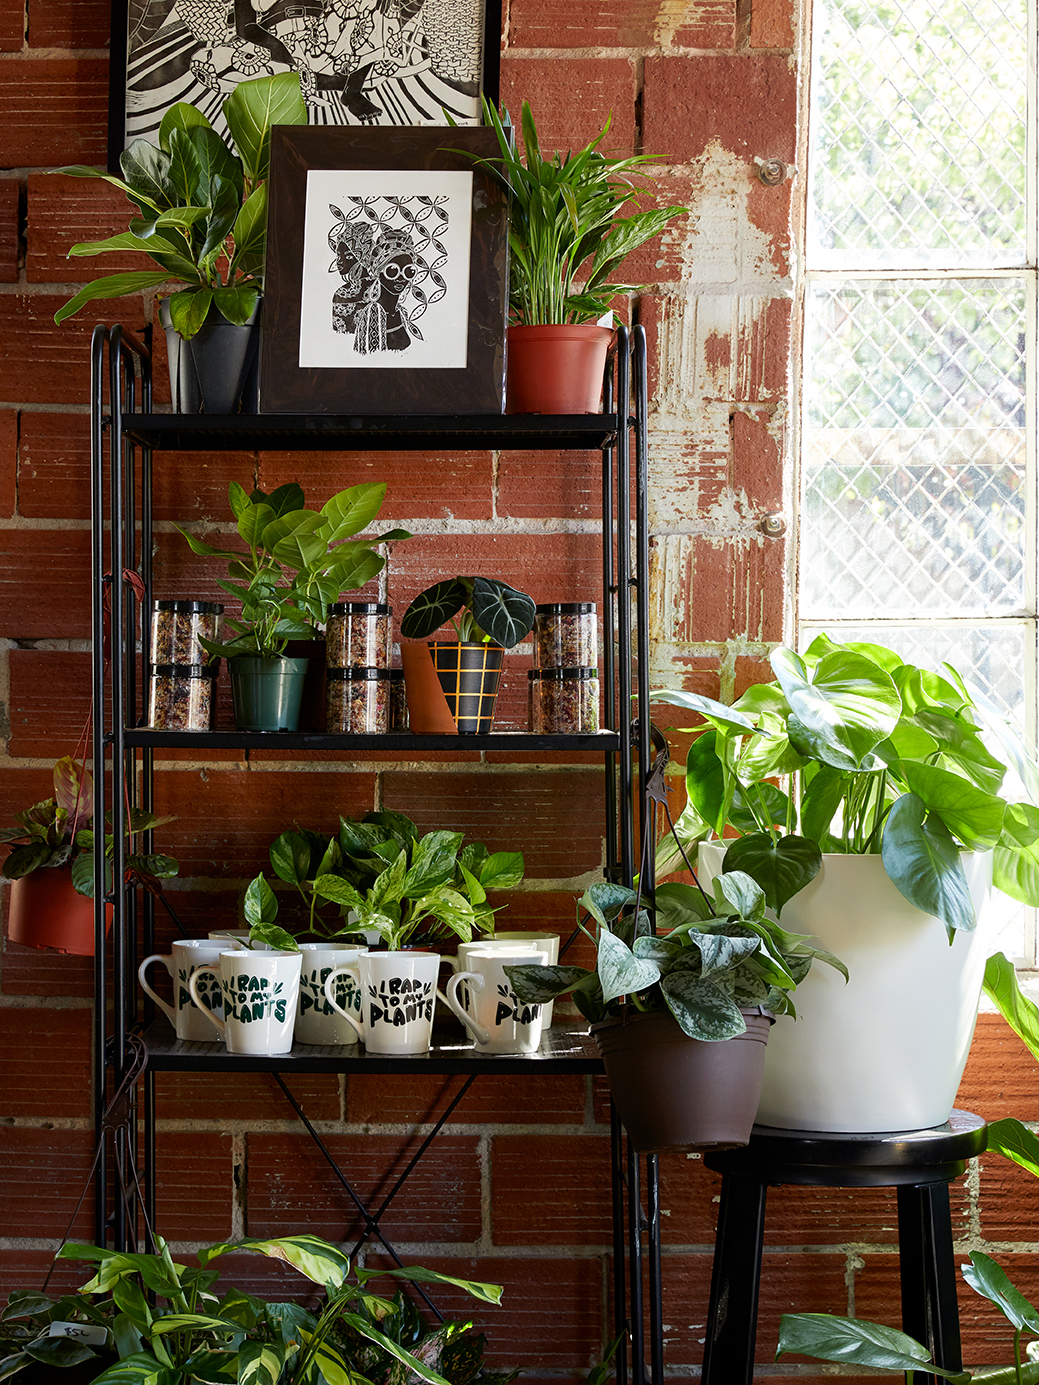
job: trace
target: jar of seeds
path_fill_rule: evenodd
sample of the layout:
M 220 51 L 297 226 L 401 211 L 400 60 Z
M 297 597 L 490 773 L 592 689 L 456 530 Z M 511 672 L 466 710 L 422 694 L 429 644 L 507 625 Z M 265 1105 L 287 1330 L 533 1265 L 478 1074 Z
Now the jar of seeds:
M 393 668 L 389 670 L 390 680 L 390 695 L 389 728 L 390 732 L 402 732 L 408 730 L 409 724 L 404 673 L 403 668 Z
M 200 642 L 200 637 L 210 640 L 219 640 L 224 608 L 220 603 L 183 600 L 155 600 L 152 607 L 151 634 L 151 662 L 161 666 L 179 665 L 195 666 L 208 663 L 210 657 Z
M 325 634 L 327 664 L 329 668 L 371 668 L 386 669 L 388 665 L 391 608 L 387 605 L 371 602 L 348 602 L 331 604 Z
M 530 730 L 536 734 L 593 734 L 599 731 L 599 681 L 597 667 L 566 667 L 534 669 L 528 671 L 529 688 Z
M 150 669 L 148 726 L 158 730 L 204 732 L 212 729 L 216 697 L 216 682 L 220 660 L 207 664 L 153 664 Z
M 390 691 L 390 670 L 382 668 L 329 667 L 326 671 L 327 684 L 326 703 L 326 731 L 335 734 L 382 734 L 388 730 Z
M 536 606 L 534 633 L 534 668 L 554 668 L 595 667 L 598 662 L 596 605 L 590 602 L 550 603 Z

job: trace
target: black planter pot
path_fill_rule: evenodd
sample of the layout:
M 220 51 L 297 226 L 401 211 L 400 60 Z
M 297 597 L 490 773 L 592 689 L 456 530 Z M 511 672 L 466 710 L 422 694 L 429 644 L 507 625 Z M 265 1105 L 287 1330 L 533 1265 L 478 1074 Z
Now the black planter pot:
M 430 642 L 429 647 L 437 676 L 460 734 L 487 733 L 492 727 L 497 693 L 501 675 L 504 651 L 501 646 L 483 643 L 452 643 Z
M 160 306 L 160 320 L 166 335 L 173 413 L 216 414 L 257 413 L 260 302 L 248 322 L 242 325 L 230 323 L 212 305 L 199 332 L 189 340 L 182 339 L 172 326 L 167 299 Z

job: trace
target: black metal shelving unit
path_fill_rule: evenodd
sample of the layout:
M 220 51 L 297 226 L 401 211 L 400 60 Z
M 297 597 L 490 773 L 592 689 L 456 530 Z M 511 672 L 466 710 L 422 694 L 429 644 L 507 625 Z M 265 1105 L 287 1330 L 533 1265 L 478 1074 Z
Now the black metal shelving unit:
M 153 1074 L 159 1072 L 271 1072 L 365 1221 L 366 1231 L 393 1253 L 378 1228 L 378 1217 L 365 1208 L 286 1085 L 285 1077 L 307 1072 L 464 1074 L 466 1080 L 403 1174 L 404 1178 L 481 1073 L 597 1073 L 603 1066 L 583 1022 L 557 1022 L 533 1056 L 478 1055 L 460 1037 L 435 1034 L 430 1054 L 403 1058 L 367 1055 L 362 1048 L 297 1048 L 283 1058 L 229 1055 L 221 1044 L 181 1044 L 161 1015 L 157 1020 L 139 1005 L 136 969 L 140 958 L 153 950 L 154 900 L 124 883 L 126 808 L 151 806 L 155 753 L 162 749 L 319 750 L 332 755 L 377 757 L 380 751 L 412 751 L 426 759 L 441 753 L 598 752 L 604 758 L 607 877 L 631 884 L 636 869 L 635 826 L 651 763 L 648 691 L 648 544 L 646 442 L 646 350 L 643 329 L 619 329 L 604 380 L 604 413 L 586 416 L 423 415 L 419 416 L 184 416 L 152 412 L 150 347 L 121 327 L 98 327 L 92 338 L 92 587 L 95 822 L 109 814 L 115 846 L 113 893 L 95 899 L 95 1129 L 110 1125 L 109 1098 L 132 1076 L 142 1037 L 148 1064 L 142 1080 L 143 1172 L 145 1207 L 154 1204 L 155 1124 Z M 602 456 L 603 730 L 595 735 L 551 736 L 506 731 L 466 737 L 400 734 L 377 736 L 217 731 L 203 733 L 155 731 L 141 724 L 149 650 L 153 527 L 151 496 L 154 454 L 175 451 L 431 450 L 597 450 Z M 647 1158 L 644 1172 L 613 1115 L 614 1298 L 618 1332 L 627 1337 L 616 1364 L 619 1385 L 663 1381 L 659 1216 L 656 1157 Z M 95 1174 L 96 1239 L 122 1245 L 136 1241 L 139 1228 L 122 1192 L 110 1201 L 108 1157 L 103 1151 Z M 136 1155 L 136 1121 L 130 1117 L 114 1130 L 113 1162 Z M 95 879 L 104 879 L 100 833 L 95 848 Z M 106 937 L 104 904 L 112 905 L 113 923 Z

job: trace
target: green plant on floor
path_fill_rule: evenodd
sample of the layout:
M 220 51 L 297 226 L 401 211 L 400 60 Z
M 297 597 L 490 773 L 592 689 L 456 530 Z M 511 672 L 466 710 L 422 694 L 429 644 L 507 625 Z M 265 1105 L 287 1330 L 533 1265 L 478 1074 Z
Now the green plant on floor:
M 38 869 L 71 866 L 72 883 L 79 894 L 94 897 L 93 779 L 83 762 L 67 755 L 55 762 L 53 774 L 54 796 L 14 815 L 19 827 L 0 831 L 0 842 L 13 846 L 0 871 L 9 880 L 22 879 Z M 176 876 L 179 864 L 172 857 L 157 853 L 132 853 L 126 856 L 126 869 L 144 887 L 156 890 L 158 881 Z M 127 839 L 173 820 L 173 816 L 161 816 L 133 807 L 127 811 Z M 108 877 L 107 888 L 111 890 L 111 864 L 114 853 L 114 836 L 105 833 L 105 854 Z
M 393 1312 L 393 1304 L 369 1291 L 368 1282 L 383 1275 L 414 1283 L 454 1285 L 485 1303 L 500 1304 L 499 1286 L 454 1278 L 418 1266 L 389 1271 L 368 1271 L 354 1266 L 339 1249 L 315 1236 L 298 1236 L 212 1245 L 197 1252 L 198 1268 L 175 1262 L 161 1238 L 154 1254 L 122 1252 L 88 1245 L 67 1244 L 59 1253 L 61 1257 L 94 1261 L 98 1270 L 80 1293 L 113 1298 L 119 1310 L 112 1329 L 120 1360 L 97 1376 L 98 1385 L 222 1385 L 356 1385 L 357 1380 L 336 1344 L 336 1331 L 347 1330 L 378 1346 L 414 1380 L 446 1385 L 444 1377 L 377 1327 L 378 1319 Z M 220 1256 L 250 1251 L 288 1264 L 325 1292 L 319 1308 L 314 1313 L 293 1302 L 270 1302 L 232 1288 L 217 1292 L 219 1272 L 211 1266 Z
M 413 598 L 401 621 L 401 633 L 405 639 L 423 640 L 450 620 L 460 643 L 494 643 L 511 649 L 531 631 L 535 617 L 535 604 L 532 598 L 501 581 L 482 577 L 458 576 L 435 584 Z
M 386 483 L 364 483 L 335 493 L 317 512 L 306 508 L 303 488 L 294 481 L 267 493 L 257 488 L 250 493 L 235 481 L 229 485 L 229 504 L 246 549 L 227 549 L 209 544 L 177 526 L 195 554 L 227 562 L 229 577 L 218 584 L 241 603 L 241 617 L 225 622 L 235 634 L 231 641 L 201 641 L 211 655 L 231 658 L 241 655 L 277 657 L 290 639 L 314 639 L 327 620 L 329 607 L 345 591 L 362 587 L 383 569 L 386 559 L 374 551 L 377 545 L 410 537 L 407 531 L 396 529 L 369 539 L 354 538 L 376 519 L 385 496 Z
M 308 933 L 323 939 L 344 939 L 371 931 L 377 932 L 390 949 L 398 949 L 418 934 L 440 936 L 452 934 L 467 942 L 476 933 L 493 934 L 495 908 L 488 902 L 488 890 L 514 890 L 523 880 L 524 862 L 522 852 L 489 852 L 481 842 L 465 843 L 463 833 L 440 830 L 421 835 L 415 823 L 404 814 L 379 810 L 359 820 L 341 817 L 339 833 L 328 838 L 312 832 L 289 831 L 281 834 L 270 847 L 271 865 L 279 879 L 296 887 L 308 907 Z M 262 874 L 250 884 L 245 901 L 253 939 L 274 944 L 290 935 L 276 924 L 278 899 Z M 323 904 L 338 908 L 335 918 L 321 914 Z
M 963 851 L 994 851 L 994 884 L 1015 899 L 1039 905 L 1039 776 L 1009 727 L 966 688 L 960 675 L 946 664 L 941 675 L 913 666 L 883 646 L 858 642 L 838 644 L 821 634 L 802 655 L 781 647 L 770 657 L 776 681 L 752 687 L 730 707 L 697 694 L 658 689 L 652 699 L 698 713 L 706 723 L 687 753 L 686 777 L 688 804 L 676 827 L 687 848 L 713 836 L 739 836 L 727 844 L 724 869 L 744 871 L 759 881 L 776 913 L 819 872 L 822 852 L 881 854 L 887 875 L 910 903 L 945 922 L 948 933 L 974 928 L 974 911 L 960 858 Z M 988 726 L 1026 787 L 1030 802 L 1012 802 L 999 794 L 1008 766 L 990 752 L 983 735 Z M 660 866 L 663 873 L 680 867 L 679 852 L 666 848 Z
M 275 124 L 306 125 L 308 116 L 297 73 L 285 73 L 239 82 L 222 106 L 235 148 L 229 147 L 198 108 L 182 101 L 167 108 L 160 125 L 158 147 L 143 139 L 134 140 L 120 156 L 122 179 L 82 164 L 56 170 L 73 177 L 103 179 L 122 190 L 137 210 L 126 231 L 102 241 L 77 243 L 69 251 L 70 258 L 136 251 L 149 255 L 160 269 L 123 272 L 88 283 L 54 315 L 57 324 L 94 300 L 119 297 L 175 282 L 187 285 L 168 299 L 172 323 L 179 335 L 188 340 L 199 331 L 212 305 L 229 323 L 244 324 L 250 319 L 262 291 L 267 221 L 267 184 L 271 127 Z
M 520 965 L 505 968 L 521 1001 L 542 1004 L 570 991 L 580 1012 L 593 1024 L 620 1015 L 625 1004 L 636 1011 L 669 1011 L 689 1038 L 718 1042 L 745 1032 L 746 1024 L 740 1009 L 759 1007 L 775 1015 L 796 1013 L 790 996 L 818 958 L 848 975 L 840 960 L 813 946 L 807 937 L 789 933 L 766 917 L 764 892 L 748 875 L 734 871 L 715 879 L 713 900 L 698 888 L 678 883 L 660 886 L 656 893 L 658 934 L 653 933 L 647 912 L 632 913 L 637 895 L 622 885 L 605 882 L 592 885 L 578 903 L 579 925 L 596 947 L 596 967 Z M 593 919 L 594 933 L 580 922 L 581 909 Z
M 501 151 L 500 158 L 475 160 L 510 194 L 510 308 L 513 321 L 527 326 L 590 322 L 606 314 L 614 297 L 635 292 L 639 286 L 612 280 L 627 255 L 662 232 L 668 221 L 689 211 L 679 206 L 622 213 L 642 200 L 645 190 L 633 181 L 653 159 L 646 154 L 609 159 L 598 150 L 610 129 L 610 121 L 589 144 L 577 152 L 543 154 L 529 102 L 523 101 L 521 114 L 522 152 L 517 148 L 499 113 L 484 99 L 484 123 L 494 129 Z

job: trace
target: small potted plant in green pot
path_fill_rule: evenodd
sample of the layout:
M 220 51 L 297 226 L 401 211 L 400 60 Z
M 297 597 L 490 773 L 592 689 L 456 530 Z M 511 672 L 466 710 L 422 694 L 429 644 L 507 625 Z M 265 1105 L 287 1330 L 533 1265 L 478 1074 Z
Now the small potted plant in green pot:
M 790 933 L 767 918 L 763 890 L 746 874 L 734 872 L 717 877 L 711 899 L 700 888 L 678 883 L 660 885 L 655 894 L 658 933 L 653 932 L 647 912 L 632 913 L 638 897 L 623 885 L 593 884 L 578 903 L 593 920 L 594 932 L 582 927 L 596 947 L 596 967 L 519 965 L 505 967 L 520 1000 L 541 1004 L 569 992 L 590 1026 L 603 1057 L 612 1097 L 634 1148 L 643 1153 L 737 1146 L 748 1142 L 757 1109 L 769 1030 L 777 1016 L 795 1014 L 790 996 L 819 958 L 846 976 L 844 965 L 805 936 Z
M 974 924 L 991 880 L 1014 898 L 1039 904 L 1039 867 L 1035 866 L 1039 805 L 1008 802 L 1000 792 L 1007 766 L 986 745 L 984 717 L 956 671 L 946 665 L 940 674 L 917 668 L 882 646 L 863 643 L 837 644 L 821 635 L 802 656 L 781 648 L 771 656 L 776 681 L 752 687 L 731 707 L 686 692 L 657 691 L 653 699 L 699 712 L 707 723 L 689 749 L 686 771 L 688 806 L 678 826 L 689 847 L 699 842 L 701 871 L 743 871 L 757 879 L 784 926 L 815 935 L 848 964 L 849 986 L 813 972 L 799 998 L 800 1023 L 776 1036 L 767 1053 L 761 1121 L 789 1128 L 853 1131 L 924 1128 L 947 1120 L 967 1057 L 980 993 L 986 947 Z M 1025 783 L 1039 781 L 1008 729 L 990 722 Z M 659 868 L 675 869 L 674 856 L 667 852 Z
M 121 179 L 87 166 L 70 166 L 57 171 L 76 177 L 102 178 L 121 189 L 137 209 L 127 231 L 103 241 L 78 243 L 69 250 L 70 258 L 137 251 L 150 255 L 160 269 L 125 272 L 90 282 L 54 315 L 58 324 L 93 300 L 118 297 L 175 282 L 186 286 L 161 303 L 160 316 L 166 333 L 174 412 L 235 413 L 258 354 L 256 329 L 262 292 L 266 233 L 270 130 L 273 124 L 306 125 L 307 113 L 297 73 L 284 73 L 241 82 L 224 102 L 223 111 L 235 148 L 229 147 L 199 109 L 189 103 L 176 103 L 167 110 L 160 125 L 158 147 L 143 139 L 133 141 L 120 157 Z
M 363 586 L 385 566 L 385 558 L 374 551 L 376 545 L 409 537 L 400 529 L 367 540 L 354 538 L 377 517 L 385 492 L 385 483 L 368 483 L 348 488 L 331 497 L 318 512 L 305 508 L 303 487 L 291 482 L 268 494 L 257 488 L 251 494 L 235 481 L 229 486 L 229 503 L 246 550 L 230 550 L 214 546 L 180 529 L 195 554 L 228 562 L 228 580 L 219 580 L 221 588 L 241 600 L 241 617 L 224 619 L 235 636 L 228 642 L 201 640 L 209 655 L 227 658 L 238 730 L 296 730 L 308 659 L 287 657 L 285 650 L 291 640 L 314 640 L 341 592 Z
M 536 607 L 531 597 L 494 578 L 458 576 L 432 585 L 413 600 L 400 621 L 403 639 L 422 643 L 400 646 L 407 693 L 410 729 L 414 732 L 453 732 L 472 734 L 491 730 L 504 652 L 519 643 L 533 628 Z M 450 621 L 458 637 L 453 641 L 423 643 L 431 634 Z
M 0 873 L 13 882 L 8 913 L 9 939 L 27 946 L 53 949 L 71 955 L 94 956 L 94 842 L 92 776 L 84 764 L 67 755 L 54 764 L 54 796 L 15 815 L 20 827 L 0 831 L 0 842 L 12 846 Z M 155 853 L 133 853 L 126 857 L 127 872 L 146 888 L 157 892 L 160 880 L 176 876 L 179 865 L 172 857 Z M 173 820 L 136 808 L 130 810 L 126 831 L 128 839 Z M 115 846 L 111 834 L 105 834 L 106 890 L 112 889 L 111 866 Z M 105 912 L 110 925 L 112 908 L 108 905 Z
M 494 107 L 484 100 L 484 123 L 495 129 L 502 157 L 482 164 L 510 193 L 510 325 L 507 331 L 507 413 L 595 413 L 599 408 L 606 356 L 613 328 L 601 324 L 616 296 L 635 292 L 639 286 L 615 281 L 612 277 L 628 254 L 660 233 L 670 220 L 688 211 L 684 206 L 620 214 L 643 195 L 632 179 L 651 159 L 646 154 L 608 159 L 598 148 L 609 131 L 609 121 L 589 144 L 576 153 L 543 155 L 530 105 L 522 103 L 522 155 Z

